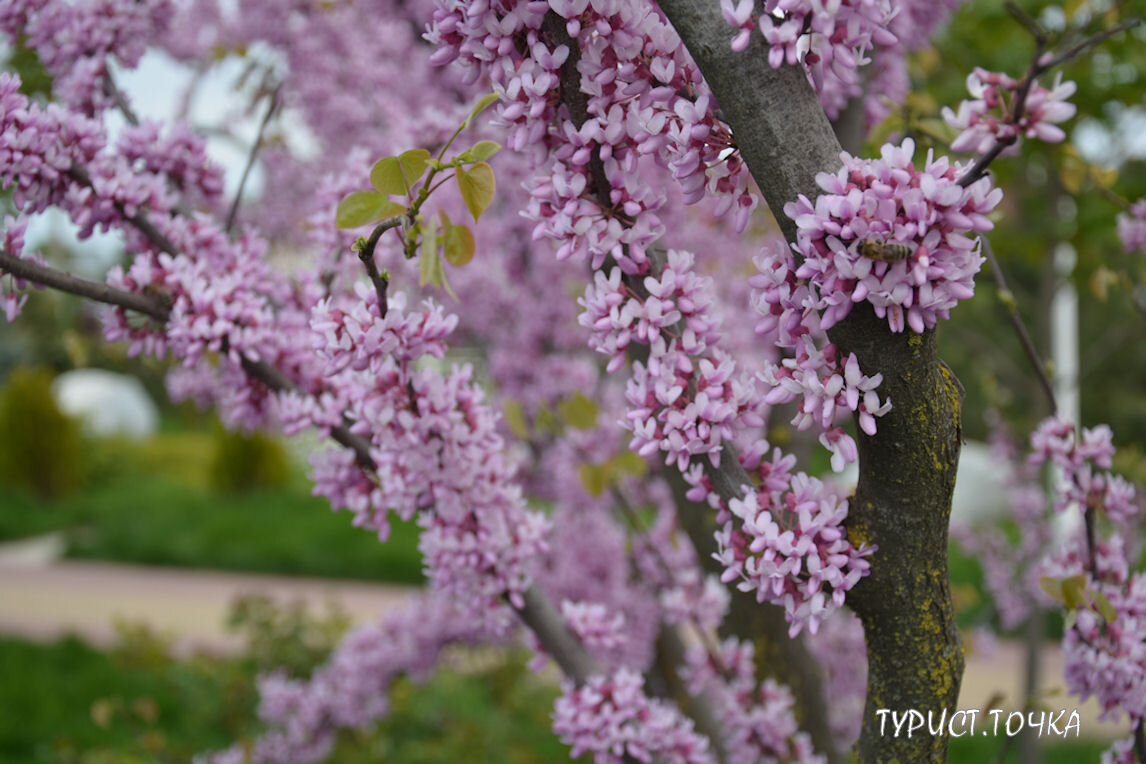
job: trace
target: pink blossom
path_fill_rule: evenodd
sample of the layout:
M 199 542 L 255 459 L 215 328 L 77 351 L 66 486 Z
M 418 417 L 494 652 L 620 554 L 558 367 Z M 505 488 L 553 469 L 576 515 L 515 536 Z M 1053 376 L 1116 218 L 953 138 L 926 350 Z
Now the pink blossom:
M 953 151 L 986 154 L 998 143 L 1012 144 L 1021 136 L 1056 143 L 1065 139 L 1065 132 L 1056 125 L 1074 116 L 1077 107 L 1066 101 L 1076 90 L 1075 82 L 1061 82 L 1061 73 L 1057 74 L 1053 88 L 1048 90 L 1036 82 L 1031 85 L 1025 99 L 1021 116 L 1014 113 L 1015 102 L 1023 84 L 1003 74 L 991 72 L 977 67 L 967 78 L 967 87 L 974 99 L 961 102 L 956 112 L 945 106 L 941 114 L 949 125 L 962 131 L 951 145 Z
M 1146 255 L 1146 199 L 1142 199 L 1132 205 L 1128 211 L 1120 214 L 1117 219 L 1118 234 L 1124 248 L 1127 253 L 1139 251 Z
M 642 762 L 649 762 L 655 759 L 676 764 L 706 764 L 713 761 L 708 740 L 694 731 L 692 721 L 667 702 L 649 698 L 644 694 L 642 676 L 625 668 L 610 676 L 593 676 L 581 688 L 564 681 L 562 695 L 556 702 L 554 712 L 554 732 L 567 744 L 572 746 L 571 756 L 577 757 L 587 752 L 593 753 L 597 762 L 619 763 L 627 756 Z
M 959 168 L 929 153 L 923 171 L 913 165 L 914 142 L 907 138 L 900 147 L 885 145 L 878 160 L 867 160 L 841 154 L 844 165 L 836 174 L 820 173 L 816 181 L 824 191 L 814 203 L 803 197 L 785 206 L 785 212 L 796 221 L 799 231 L 796 249 L 805 259 L 796 271 L 797 278 L 807 280 L 810 290 L 802 306 L 821 311 L 820 327 L 825 330 L 846 317 L 855 303 L 867 300 L 880 318 L 885 316 L 892 331 L 903 331 L 906 326 L 918 333 L 935 326 L 957 303 L 973 295 L 973 277 L 982 263 L 972 234 L 989 231 L 994 226 L 987 217 L 1001 199 L 1001 190 L 992 188 L 986 177 L 964 189 L 957 184 Z M 861 255 L 860 246 L 864 242 L 907 246 L 911 253 L 905 258 L 891 263 Z

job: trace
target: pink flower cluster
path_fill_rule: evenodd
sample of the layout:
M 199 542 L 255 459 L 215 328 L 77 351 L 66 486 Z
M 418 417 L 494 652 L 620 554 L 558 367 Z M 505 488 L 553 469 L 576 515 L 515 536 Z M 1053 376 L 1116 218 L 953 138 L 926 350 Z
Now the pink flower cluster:
M 835 496 L 817 479 L 798 472 L 790 478 L 781 490 L 759 490 L 743 485 L 744 498 L 729 501 L 729 512 L 739 521 L 737 526 L 729 517 L 717 535 L 718 557 L 725 566 L 724 582 L 736 581 L 740 591 L 756 591 L 758 602 L 770 601 L 784 606 L 791 636 L 798 634 L 805 626 L 815 635 L 821 619 L 844 604 L 845 595 L 870 569 L 866 558 L 874 551 L 865 544 L 856 549 L 848 540 L 842 524 L 847 515 L 847 500 Z M 770 476 L 773 484 L 791 464 L 775 452 L 773 463 L 779 469 Z
M 712 655 L 700 645 L 690 648 L 681 672 L 693 696 L 706 698 L 722 728 L 722 744 L 728 764 L 751 764 L 764 761 L 778 761 L 805 764 L 818 764 L 826 760 L 815 754 L 808 734 L 799 732 L 793 709 L 793 699 L 789 690 L 769 679 L 758 685 L 755 675 L 754 647 L 750 642 L 729 638 L 720 644 L 717 655 Z
M 642 675 L 627 669 L 621 669 L 610 676 L 593 676 L 580 688 L 567 681 L 563 683 L 563 693 L 555 703 L 553 730 L 563 742 L 572 746 L 571 756 L 575 758 L 590 752 L 598 764 L 619 764 L 627 757 L 643 762 L 662 761 L 668 764 L 709 764 L 714 760 L 708 739 L 694 731 L 692 720 L 684 716 L 671 704 L 644 695 Z
M 970 235 L 994 228 L 987 216 L 1003 197 L 1000 189 L 992 189 L 989 178 L 982 178 L 963 189 L 957 182 L 959 170 L 944 157 L 936 159 L 929 153 L 922 171 L 913 165 L 914 141 L 906 138 L 900 147 L 884 144 L 880 159 L 869 160 L 842 154 L 843 167 L 836 174 L 820 173 L 816 182 L 825 191 L 812 202 L 802 195 L 784 208 L 800 229 L 795 247 L 804 260 L 794 274 L 810 286 L 803 296 L 803 307 L 820 311 L 820 326 L 824 331 L 848 315 L 854 303 L 867 300 L 878 316 L 887 318 L 891 331 L 902 332 L 906 325 L 919 334 L 948 317 L 951 307 L 973 295 L 973 277 L 983 262 Z M 890 262 L 860 254 L 863 243 L 870 247 L 904 246 L 910 250 L 906 257 Z
M 1142 519 L 1134 500 L 1134 486 L 1106 471 L 1095 475 L 1095 468 L 1110 469 L 1114 452 L 1111 429 L 1105 425 L 1076 434 L 1071 423 L 1051 416 L 1031 435 L 1031 465 L 1054 464 L 1062 474 L 1055 488 L 1055 509 L 1077 508 L 1086 516 L 1073 537 L 1057 555 L 1045 559 L 1042 573 L 1061 583 L 1082 576 L 1081 601 L 1068 610 L 1068 624 L 1063 643 L 1067 689 L 1084 700 L 1094 695 L 1105 718 L 1117 719 L 1126 712 L 1133 727 L 1146 720 L 1146 623 L 1146 573 L 1130 573 L 1129 555 L 1122 540 L 1135 536 L 1132 524 Z M 1115 532 L 1104 535 L 1096 517 L 1100 511 L 1110 518 Z M 1110 755 L 1120 756 L 1117 744 Z
M 762 317 L 755 327 L 757 332 L 768 337 L 775 346 L 791 354 L 776 361 L 766 360 L 758 378 L 766 385 L 765 404 L 774 405 L 800 400 L 793 422 L 801 431 L 816 425 L 821 431 L 820 443 L 832 453 L 831 467 L 838 472 L 858 459 L 858 450 L 852 437 L 836 424 L 840 413 L 847 411 L 857 412 L 861 429 L 872 436 L 876 430 L 875 417 L 883 416 L 891 407 L 890 401 L 880 401 L 877 390 L 883 376 L 869 377 L 862 373 L 854 353 L 842 360 L 835 345 L 824 342 L 821 317 L 812 286 L 798 276 L 799 264 L 787 244 L 777 239 L 766 244 L 762 253 L 753 260 L 759 272 L 750 279 L 752 305 Z
M 1101 509 L 1121 527 L 1125 527 L 1140 510 L 1136 503 L 1134 486 L 1123 478 L 1110 472 L 1115 451 L 1110 426 L 1102 425 L 1092 429 L 1084 429 L 1080 437 L 1076 439 L 1073 425 L 1065 419 L 1052 417 L 1041 423 L 1031 437 L 1032 454 L 1029 461 L 1036 466 L 1050 461 L 1062 471 L 1055 487 L 1055 509 L 1061 512 L 1074 505 L 1082 509 Z
M 739 30 L 731 43 L 733 50 L 742 51 L 747 47 L 752 29 L 758 28 L 769 45 L 768 60 L 772 68 L 803 63 L 830 118 L 836 118 L 848 100 L 864 93 L 858 69 L 871 62 L 866 53 L 876 48 L 894 46 L 898 41 L 889 23 L 897 13 L 892 0 L 838 0 L 828 3 L 817 0 L 764 0 L 760 9 L 755 0 L 721 0 L 721 10 L 727 22 Z
M 499 619 L 502 629 L 507 625 L 505 609 L 496 607 L 503 595 L 520 608 L 520 595 L 531 583 L 525 567 L 543 549 L 549 524 L 543 515 L 527 510 L 493 414 L 468 367 L 455 368 L 447 375 L 414 364 L 425 356 L 442 357 L 445 338 L 456 326 L 456 317 L 443 315 L 441 307 L 427 302 L 421 310 L 408 311 L 401 292 L 390 297 L 385 318 L 381 317 L 376 291 L 362 285 L 355 297 L 329 298 L 316 305 L 311 321 L 315 350 L 324 363 L 322 373 L 332 397 L 322 407 L 339 411 L 351 422 L 350 431 L 370 440 L 376 479 L 353 478 L 353 456 L 342 451 L 321 455 L 314 461 L 316 490 L 328 496 L 334 505 L 350 507 L 356 514 L 356 524 L 369 526 L 386 536 L 386 511 L 392 508 L 403 520 L 417 516 L 423 528 L 419 544 L 431 579 L 437 589 L 449 591 L 482 619 Z
M 625 277 L 620 268 L 613 268 L 606 277 L 603 270 L 596 270 L 593 283 L 587 286 L 584 297 L 577 301 L 585 310 L 578 319 L 580 324 L 593 331 L 589 347 L 610 356 L 607 372 L 615 372 L 625 363 L 628 344 L 634 340 L 645 345 L 652 345 L 667 330 L 679 335 L 681 350 L 691 355 L 699 355 L 719 340 L 718 326 L 708 313 L 713 301 L 712 280 L 695 273 L 695 257 L 687 251 L 669 250 L 666 263 L 659 276 L 647 275 L 642 283 L 647 296 L 643 298 L 621 280 Z
M 211 205 L 220 201 L 223 193 L 223 172 L 221 166 L 210 161 L 206 153 L 206 142 L 203 137 L 195 133 L 184 123 L 175 123 L 164 133 L 162 125 L 152 121 L 144 121 L 138 125 L 127 125 L 121 130 L 117 143 L 118 153 L 131 164 L 134 169 L 165 177 L 178 195 L 190 203 Z
M 832 699 L 828 706 L 829 723 L 838 749 L 849 749 L 860 735 L 867 692 L 868 664 L 863 626 L 858 617 L 848 610 L 840 610 L 823 621 L 817 634 L 809 637 L 806 642 L 810 652 L 825 673 L 824 697 Z
M 598 267 L 607 255 L 644 273 L 643 251 L 664 229 L 657 213 L 666 200 L 639 168 L 641 157 L 652 156 L 676 178 L 689 202 L 716 195 L 720 214 L 736 209 L 736 225 L 742 229 L 756 201 L 747 190 L 748 173 L 732 144 L 728 128 L 716 118 L 708 89 L 674 30 L 654 9 L 635 0 L 564 0 L 546 5 L 522 1 L 478 4 L 441 0 L 426 38 L 439 46 L 435 63 L 457 60 L 468 70 L 467 79 L 487 75 L 502 98 L 498 119 L 508 128 L 508 145 L 515 150 L 530 152 L 543 171 L 529 184 L 533 198 L 527 214 L 538 223 L 534 236 L 559 241 L 558 257 L 584 256 Z M 585 121 L 574 123 L 554 98 L 566 76 L 575 76 L 587 110 Z M 599 162 L 603 172 L 594 175 L 590 162 Z
M 42 0 L 8 0 L 0 10 L 0 30 L 12 39 L 22 36 L 27 47 L 35 51 L 40 62 L 52 76 L 54 95 L 73 109 L 92 116 L 115 103 L 106 86 L 109 56 L 114 55 L 123 66 L 135 68 L 147 47 L 164 30 L 174 14 L 174 3 L 170 0 L 80 0 L 76 2 L 46 2 Z
M 68 174 L 73 165 L 85 166 L 94 161 L 106 145 L 106 136 L 101 123 L 70 112 L 55 104 L 44 107 L 30 101 L 20 90 L 21 80 L 16 74 L 0 71 L 0 185 L 12 191 L 14 204 L 26 214 L 40 212 L 52 205 L 62 203 L 66 194 L 80 195 Z
M 1103 712 L 1102 717 L 1117 721 L 1125 712 L 1133 724 L 1146 718 L 1146 641 L 1142 636 L 1146 626 L 1146 574 L 1139 573 L 1130 578 L 1098 587 L 1117 615 L 1109 623 L 1097 609 L 1084 607 L 1073 610 L 1074 624 L 1064 633 L 1063 646 L 1067 690 L 1084 701 L 1093 694 Z
M 1066 133 L 1056 125 L 1074 116 L 1077 107 L 1066 100 L 1077 90 L 1074 82 L 1061 82 L 1061 72 L 1057 75 L 1052 89 L 1044 88 L 1036 82 L 1031 83 L 1019 115 L 1015 113 L 1018 96 L 1024 81 L 1017 81 L 1005 74 L 992 72 L 976 67 L 967 78 L 967 87 L 973 99 L 961 102 L 956 112 L 945 106 L 942 113 L 947 124 L 962 131 L 951 145 L 952 151 L 985 154 L 999 144 L 1015 145 L 1020 137 L 1034 138 L 1053 143 L 1062 142 Z
M 1132 205 L 1127 212 L 1119 214 L 1117 221 L 1118 234 L 1125 251 L 1129 253 L 1136 251 L 1146 254 L 1146 199 L 1141 199 Z

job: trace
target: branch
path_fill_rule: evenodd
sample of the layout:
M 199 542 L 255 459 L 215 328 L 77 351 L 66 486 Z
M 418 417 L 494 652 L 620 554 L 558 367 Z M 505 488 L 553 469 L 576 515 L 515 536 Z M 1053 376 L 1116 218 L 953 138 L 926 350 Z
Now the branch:
M 6 251 L 0 251 L 0 270 L 9 272 L 19 278 L 43 287 L 51 288 L 106 304 L 117 306 L 143 314 L 162 323 L 167 321 L 171 308 L 160 297 L 149 297 L 145 295 L 118 289 L 107 284 L 88 280 L 57 269 L 16 256 Z
M 380 317 L 385 318 L 388 311 L 388 301 L 387 294 L 389 279 L 389 275 L 380 273 L 375 262 L 374 255 L 377 244 L 381 236 L 388 230 L 395 228 L 401 224 L 403 220 L 402 215 L 383 221 L 374 227 L 370 235 L 358 252 L 358 257 L 363 264 L 374 287 L 378 298 Z
M 164 299 L 119 289 L 105 283 L 88 280 L 57 269 L 15 256 L 8 252 L 0 251 L 0 269 L 35 284 L 142 314 L 164 324 L 170 316 L 171 306 Z M 253 361 L 243 356 L 242 365 L 246 372 L 274 391 L 300 391 L 299 387 L 276 367 L 264 361 Z M 331 438 L 354 451 L 360 465 L 367 464 L 372 470 L 375 464 L 370 456 L 370 445 L 367 440 L 351 432 L 345 424 L 331 430 Z
M 265 132 L 271 119 L 279 105 L 279 95 L 282 85 L 280 84 L 271 91 L 267 109 L 259 126 L 257 134 L 248 154 L 247 160 L 226 219 L 224 230 L 229 233 L 232 229 L 235 221 L 243 192 L 257 156 L 262 144 Z
M 1140 17 L 1133 17 L 1106 30 L 1094 34 L 1060 54 L 1050 59 L 1042 65 L 1041 71 L 1047 71 L 1081 54 L 1091 47 L 1095 46 L 1120 33 L 1136 26 L 1144 20 Z
M 578 684 L 583 684 L 589 677 L 603 673 L 601 668 L 568 627 L 563 618 L 552 602 L 533 585 L 523 593 L 523 602 L 520 608 L 514 607 L 522 622 L 532 630 L 546 650 L 555 660 L 564 674 Z
M 1052 382 L 1048 376 L 1045 363 L 1039 355 L 1018 311 L 1014 296 L 1006 282 L 1004 274 L 989 242 L 985 236 L 981 236 L 982 250 L 988 261 L 999 292 L 999 298 L 1007 313 L 1008 317 L 1023 348 L 1035 371 L 1052 412 L 1057 411 L 1056 398 Z
M 105 93 L 110 96 L 128 123 L 134 126 L 138 126 L 140 122 L 138 117 L 131 108 L 126 98 L 122 92 L 117 86 L 110 70 L 105 65 L 105 69 L 103 81 Z

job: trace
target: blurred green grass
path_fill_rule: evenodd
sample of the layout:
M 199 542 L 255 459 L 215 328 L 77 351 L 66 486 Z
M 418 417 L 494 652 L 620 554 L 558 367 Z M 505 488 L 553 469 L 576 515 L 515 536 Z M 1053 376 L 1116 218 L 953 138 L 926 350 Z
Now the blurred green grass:
M 189 761 L 195 753 L 222 749 L 256 734 L 254 681 L 259 664 L 250 653 L 228 659 L 199 656 L 186 660 L 173 660 L 153 638 L 136 635 L 127 646 L 103 652 L 73 638 L 42 646 L 0 637 L 0 761 L 16 764 L 76 764 Z M 452 764 L 457 761 L 500 762 L 569 762 L 569 751 L 549 731 L 549 717 L 558 688 L 527 671 L 523 652 L 502 653 L 492 666 L 469 673 L 444 668 L 422 685 L 401 678 L 391 687 L 391 707 L 387 717 L 373 729 L 343 732 L 330 761 L 358 764 L 385 760 L 421 764 Z
M 47 501 L 9 488 L 0 492 L 0 539 L 11 540 L 54 531 L 65 533 L 68 556 L 147 564 L 412 583 L 423 582 L 417 543 L 419 530 L 414 523 L 393 523 L 390 540 L 383 545 L 371 531 L 353 527 L 350 512 L 332 512 L 327 500 L 311 496 L 309 484 L 301 474 L 292 474 L 285 484 L 236 492 L 211 490 L 209 476 L 213 436 L 207 431 L 162 432 L 143 444 L 113 439 L 93 444 L 90 455 L 94 461 L 83 489 L 68 498 Z

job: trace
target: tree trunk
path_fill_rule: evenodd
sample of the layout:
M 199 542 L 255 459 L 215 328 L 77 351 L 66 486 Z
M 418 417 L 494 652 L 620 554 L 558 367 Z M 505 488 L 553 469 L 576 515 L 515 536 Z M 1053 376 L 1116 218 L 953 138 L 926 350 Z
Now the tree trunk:
M 922 762 L 946 759 L 947 730 L 934 737 L 916 732 L 911 738 L 880 730 L 879 710 L 938 712 L 956 707 L 964 663 L 950 593 L 947 558 L 947 529 L 960 446 L 961 386 L 936 354 L 934 332 L 893 334 L 864 302 L 829 333 L 843 353 L 855 352 L 866 375 L 884 374 L 880 395 L 890 398 L 894 409 L 879 420 L 875 438 L 859 434 L 860 480 L 848 520 L 849 539 L 878 545 L 870 575 L 854 589 L 848 601 L 864 623 L 869 665 L 868 695 L 858 752 L 860 761 Z M 723 19 L 717 4 L 700 0 L 662 0 L 659 5 L 678 32 L 709 83 L 741 153 L 787 240 L 795 241 L 796 228 L 782 208 L 800 194 L 816 199 L 815 174 L 839 169 L 841 147 L 802 70 L 795 67 L 770 68 L 762 36 L 754 34 L 748 50 L 738 54 L 729 48 L 733 30 Z

